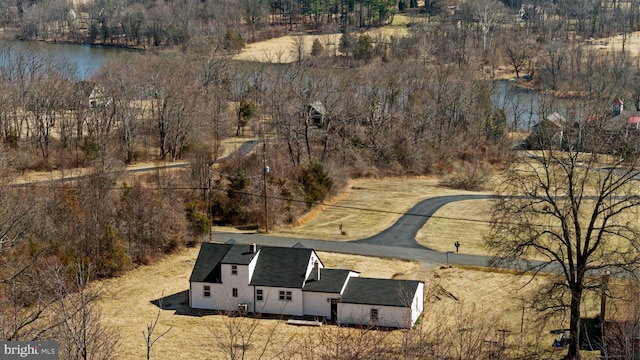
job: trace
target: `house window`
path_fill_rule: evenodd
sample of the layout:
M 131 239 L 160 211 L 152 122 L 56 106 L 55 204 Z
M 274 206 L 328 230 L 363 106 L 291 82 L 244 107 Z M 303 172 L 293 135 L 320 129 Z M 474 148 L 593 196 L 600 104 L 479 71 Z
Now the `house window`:
M 238 297 L 238 289 L 236 288 L 232 288 L 232 297 Z
M 263 290 L 261 289 L 257 289 L 256 292 L 256 301 L 263 301 Z
M 231 268 L 231 275 L 237 275 L 238 273 L 238 269 L 237 265 L 232 265 Z
M 204 297 L 209 297 L 211 296 L 211 292 L 210 287 L 209 285 L 205 285 L 203 291 L 204 289 L 203 293 Z
M 378 309 L 371 309 L 370 316 L 370 320 L 373 322 L 377 322 L 379 319 Z
M 279 297 L 280 301 L 292 301 L 292 292 L 290 291 L 279 291 Z

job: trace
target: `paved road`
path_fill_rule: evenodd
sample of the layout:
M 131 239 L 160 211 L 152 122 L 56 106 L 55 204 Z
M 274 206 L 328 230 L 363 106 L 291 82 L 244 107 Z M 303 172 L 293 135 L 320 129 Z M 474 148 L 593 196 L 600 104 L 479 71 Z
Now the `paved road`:
M 170 163 L 157 166 L 153 166 L 138 168 L 132 168 L 123 170 L 126 173 L 139 173 L 161 170 L 181 168 L 186 168 L 191 166 L 191 164 L 182 162 L 180 163 Z M 238 149 L 227 155 L 216 160 L 215 163 L 219 163 L 239 153 L 243 156 L 245 156 L 251 152 L 259 142 L 258 140 L 250 140 L 243 143 Z M 91 175 L 81 175 L 77 176 L 74 176 L 57 179 L 49 179 L 33 181 L 24 183 L 12 184 L 11 187 L 27 187 L 34 183 L 50 183 L 73 182 L 87 177 Z
M 425 200 L 416 205 L 393 225 L 378 235 L 365 239 L 347 242 L 281 237 L 264 234 L 244 234 L 221 232 L 213 233 L 214 242 L 225 242 L 232 239 L 241 244 L 256 243 L 260 245 L 285 246 L 289 247 L 299 243 L 306 247 L 321 251 L 344 253 L 349 254 L 402 259 L 417 261 L 434 266 L 448 263 L 452 264 L 478 266 L 489 266 L 490 257 L 486 256 L 457 253 L 444 253 L 429 249 L 417 243 L 415 239 L 416 234 L 439 208 L 451 202 L 478 199 L 489 199 L 489 195 L 462 195 L 437 197 Z M 509 267 L 518 268 L 527 267 L 531 264 L 523 260 L 514 263 Z
M 292 246 L 299 243 L 306 247 L 321 251 L 334 252 L 358 255 L 403 259 L 422 262 L 428 265 L 453 264 L 479 266 L 489 266 L 490 257 L 449 252 L 443 253 L 425 247 L 417 243 L 415 239 L 417 233 L 439 208 L 451 202 L 478 199 L 489 199 L 490 195 L 460 195 L 456 196 L 445 196 L 428 199 L 419 203 L 398 219 L 394 225 L 377 235 L 364 239 L 347 242 L 280 237 L 264 234 L 245 234 L 218 232 L 214 234 L 214 242 L 225 242 L 232 239 L 241 244 L 257 243 L 261 245 Z M 245 143 L 235 152 L 215 162 L 222 161 L 238 152 L 244 156 L 253 150 L 259 141 L 252 140 Z M 130 169 L 126 172 L 133 173 L 155 171 L 156 167 Z M 58 182 L 75 181 L 85 176 L 79 176 L 47 181 Z M 191 166 L 187 163 L 163 165 L 164 169 Z M 528 267 L 529 263 L 522 261 L 512 263 L 512 267 Z M 27 186 L 29 184 L 14 184 L 15 187 Z
M 492 197 L 489 195 L 456 195 L 452 196 L 445 196 L 428 199 L 419 203 L 412 208 L 393 225 L 379 234 L 368 238 L 356 241 L 356 242 L 374 245 L 381 245 L 398 247 L 419 248 L 425 249 L 425 247 L 419 244 L 415 239 L 418 232 L 425 224 L 436 212 L 440 208 L 445 205 L 452 202 L 468 200 L 487 199 Z M 452 247 L 455 240 L 464 240 L 462 239 L 451 239 Z

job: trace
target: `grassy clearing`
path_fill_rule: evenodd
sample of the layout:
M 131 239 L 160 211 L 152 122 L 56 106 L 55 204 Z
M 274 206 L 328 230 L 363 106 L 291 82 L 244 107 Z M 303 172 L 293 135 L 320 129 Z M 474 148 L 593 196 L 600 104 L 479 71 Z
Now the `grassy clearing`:
M 233 57 L 234 60 L 263 62 L 272 63 L 290 63 L 298 61 L 298 47 L 302 45 L 304 57 L 309 57 L 311 52 L 312 45 L 315 40 L 319 40 L 325 49 L 325 54 L 335 56 L 339 54 L 338 46 L 341 34 L 305 34 L 301 34 L 284 36 L 250 44 L 238 54 Z M 402 15 L 395 15 L 391 25 L 366 31 L 361 34 L 367 34 L 372 38 L 374 42 L 387 42 L 391 36 L 404 36 L 408 35 L 407 27 L 410 21 L 408 16 Z
M 431 218 L 423 228 L 417 234 L 416 239 L 419 243 L 429 248 L 440 251 L 455 251 L 454 242 L 459 241 L 461 245 L 460 252 L 470 254 L 480 254 L 484 255 L 489 254 L 485 248 L 483 236 L 489 229 L 489 223 L 492 204 L 490 200 L 467 200 L 448 204 L 439 209 L 435 217 Z
M 624 47 L 625 51 L 629 53 L 632 57 L 636 57 L 640 56 L 640 32 L 636 31 L 636 32 L 627 33 L 626 37 L 621 34 L 614 36 L 606 38 L 596 39 L 590 47 L 594 48 L 601 52 L 621 51 L 624 43 Z
M 454 243 L 458 240 L 461 244 L 460 252 L 468 254 L 488 255 L 492 254 L 485 248 L 484 237 L 488 232 L 492 204 L 490 200 L 470 200 L 446 204 L 427 223 L 417 234 L 416 239 L 419 243 L 429 248 L 439 251 L 455 251 Z M 626 213 L 617 219 L 616 223 L 621 224 L 630 223 L 639 216 L 640 209 L 631 209 Z M 605 248 L 614 249 L 618 247 L 625 248 L 627 243 L 622 239 L 613 237 L 606 244 Z M 591 214 L 584 211 L 582 221 L 583 225 L 587 224 Z M 537 253 L 532 253 L 526 258 L 539 260 L 544 259 Z M 590 209 L 592 201 L 583 201 L 584 210 Z M 548 224 L 549 222 L 541 217 L 539 224 Z
M 425 280 L 428 296 L 425 306 L 427 317 L 431 321 L 444 318 L 454 322 L 456 313 L 462 309 L 474 309 L 479 314 L 498 317 L 513 334 L 519 333 L 522 309 L 518 298 L 535 289 L 536 281 L 526 290 L 520 289 L 528 279 L 510 274 L 454 268 L 425 268 L 418 263 L 329 253 L 319 253 L 326 266 L 348 268 L 361 272 L 363 276 Z M 103 282 L 105 295 L 101 303 L 103 321 L 116 327 L 121 340 L 116 357 L 124 359 L 145 358 L 145 346 L 142 333 L 148 323 L 154 319 L 158 309 L 151 301 L 166 296 L 165 304 L 176 302 L 174 295 L 188 290 L 188 278 L 199 250 L 191 248 L 166 258 L 154 264 L 136 269 L 118 278 Z M 197 317 L 177 314 L 172 310 L 162 310 L 157 328 L 157 335 L 172 326 L 168 335 L 158 341 L 153 349 L 153 357 L 160 359 L 166 358 L 181 359 L 216 359 L 225 357 L 214 345 L 216 336 L 221 336 L 230 318 L 221 315 Z M 276 327 L 272 340 L 274 347 L 266 353 L 267 358 L 273 358 L 273 352 L 294 341 L 312 338 L 322 331 L 329 331 L 334 327 L 311 328 L 286 325 L 284 321 L 263 319 L 259 321 L 249 356 L 254 358 L 262 343 L 266 341 L 271 330 Z M 552 343 L 548 332 L 543 338 L 545 343 Z M 529 322 L 530 314 L 526 314 L 525 322 Z
M 461 194 L 471 194 L 468 192 L 438 187 L 438 179 L 428 178 L 389 178 L 384 180 L 372 179 L 356 179 L 350 181 L 345 191 L 329 202 L 338 206 L 327 206 L 308 215 L 295 225 L 287 229 L 281 229 L 274 233 L 285 236 L 343 241 L 365 238 L 376 234 L 389 227 L 404 213 L 420 201 L 431 197 Z M 341 235 L 339 228 L 341 222 L 346 235 Z

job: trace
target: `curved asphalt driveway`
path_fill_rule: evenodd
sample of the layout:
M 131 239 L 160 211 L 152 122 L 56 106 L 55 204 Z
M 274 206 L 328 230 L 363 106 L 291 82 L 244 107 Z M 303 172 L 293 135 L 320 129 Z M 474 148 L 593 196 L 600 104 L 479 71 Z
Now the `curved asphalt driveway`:
M 426 248 L 415 241 L 417 233 L 436 212 L 440 208 L 445 205 L 452 202 L 468 200 L 487 199 L 492 197 L 489 195 L 454 195 L 452 196 L 443 196 L 424 200 L 413 207 L 394 224 L 379 234 L 365 239 L 354 241 L 360 243 L 364 243 L 374 245 L 380 245 L 400 247 L 419 248 Z M 458 239 L 452 239 L 452 245 L 454 240 Z
M 481 266 L 490 266 L 491 257 L 487 256 L 448 252 L 444 253 L 429 249 L 417 243 L 415 239 L 416 234 L 439 208 L 449 203 L 457 201 L 492 198 L 488 195 L 461 195 L 457 196 L 444 196 L 427 199 L 417 204 L 397 221 L 394 225 L 379 234 L 369 238 L 347 242 L 282 237 L 265 234 L 245 234 L 221 232 L 213 233 L 213 241 L 218 242 L 225 242 L 231 240 L 241 244 L 255 243 L 261 245 L 282 246 L 289 247 L 297 244 L 320 251 L 333 252 L 360 255 L 411 260 L 421 262 L 431 266 L 435 266 L 447 263 L 460 265 Z M 527 269 L 534 264 L 524 260 L 512 262 L 510 268 Z

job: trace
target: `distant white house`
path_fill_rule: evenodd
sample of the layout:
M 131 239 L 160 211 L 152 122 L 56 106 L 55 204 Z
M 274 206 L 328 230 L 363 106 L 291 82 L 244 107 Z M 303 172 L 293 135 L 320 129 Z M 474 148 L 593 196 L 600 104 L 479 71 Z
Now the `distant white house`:
M 98 85 L 96 85 L 91 92 L 89 96 L 89 102 L 90 108 L 102 108 L 106 106 L 110 105 L 113 99 L 105 93 L 104 89 Z
M 250 245 L 203 243 L 190 278 L 189 299 L 191 308 L 217 310 L 227 312 L 278 314 L 293 316 L 310 316 L 322 318 L 345 324 L 408 328 L 413 326 L 423 310 L 424 296 L 424 283 L 419 281 L 403 280 L 360 278 L 358 273 L 350 270 L 325 268 L 315 251 L 299 246 L 288 248 Z

